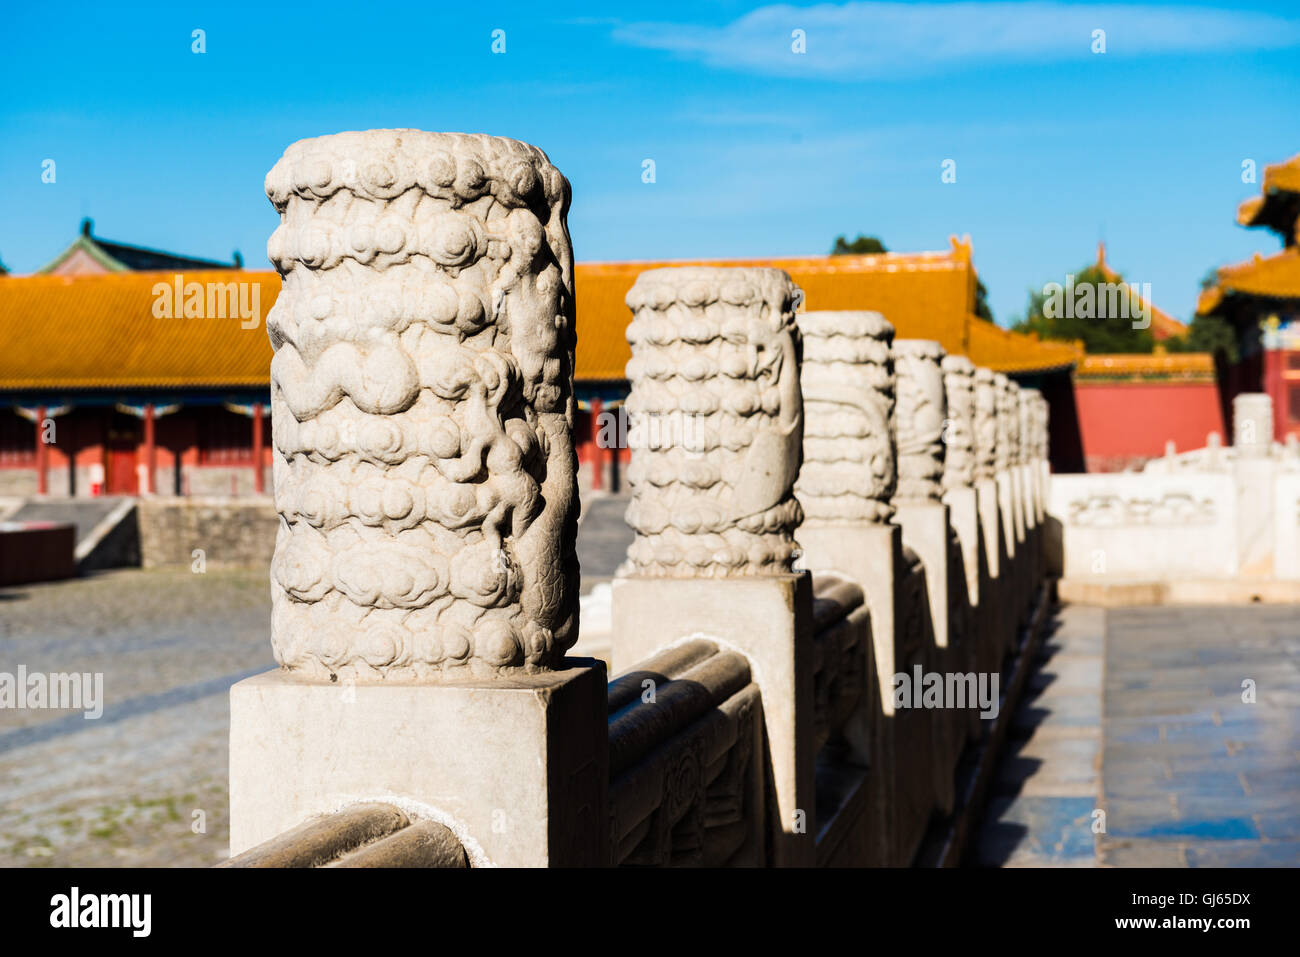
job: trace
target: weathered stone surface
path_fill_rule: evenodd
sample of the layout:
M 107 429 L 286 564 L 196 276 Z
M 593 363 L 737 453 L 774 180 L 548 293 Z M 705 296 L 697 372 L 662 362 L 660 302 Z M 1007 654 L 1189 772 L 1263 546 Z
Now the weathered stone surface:
M 1263 457 L 1270 454 L 1273 440 L 1273 412 L 1271 395 L 1263 393 L 1242 393 L 1233 398 L 1233 412 L 1234 446 L 1238 459 Z
M 975 476 L 977 481 L 993 479 L 997 469 L 997 447 L 998 443 L 997 404 L 998 390 L 995 373 L 985 367 L 977 367 L 974 374 L 975 390 Z
M 268 242 L 268 254 L 285 281 L 267 325 L 275 354 L 271 370 L 276 504 L 283 521 L 272 567 L 273 647 L 282 667 L 314 679 L 430 681 L 468 669 L 478 675 L 554 667 L 577 637 L 576 460 L 572 444 L 574 317 L 572 256 L 566 223 L 570 185 L 539 149 L 513 140 L 476 135 L 376 129 L 295 142 L 266 177 L 266 192 L 283 220 Z
M 805 416 L 802 465 L 794 491 L 809 523 L 858 521 L 885 522 L 892 517 L 897 472 L 894 451 L 894 362 L 891 350 L 894 328 L 875 312 L 807 312 L 796 319 L 803 338 L 802 388 Z
M 380 801 L 403 808 L 414 803 L 423 816 L 451 827 L 475 866 L 602 866 L 608 863 L 606 673 L 598 662 L 572 659 L 567 670 L 507 674 L 491 678 L 451 677 L 435 684 L 380 682 L 328 684 L 273 670 L 242 681 L 231 687 L 230 769 L 231 851 L 235 856 L 315 817 L 361 802 Z
M 803 515 L 792 489 L 800 467 L 803 419 L 799 380 L 799 334 L 793 317 L 797 288 L 786 273 L 772 269 L 688 267 L 651 270 L 640 274 L 626 300 L 635 317 L 626 333 L 631 346 L 628 442 L 635 450 L 627 474 L 633 498 L 626 515 L 637 536 L 629 549 L 629 562 L 635 574 L 657 577 L 722 577 L 788 573 L 796 546 L 792 535 Z
M 249 499 L 165 498 L 143 497 L 137 502 L 141 563 L 146 568 L 172 566 L 194 567 L 200 550 L 204 568 L 243 567 L 266 567 L 273 553 L 280 524 L 271 499 Z
M 939 343 L 927 340 L 898 340 L 894 344 L 898 402 L 896 414 L 898 461 L 898 485 L 895 495 L 895 504 L 904 503 L 937 502 L 941 498 L 944 467 L 943 431 L 947 413 L 944 379 L 941 367 L 944 351 Z
M 975 431 L 975 365 L 965 356 L 949 355 L 943 358 L 942 365 L 947 407 L 947 419 L 943 437 L 945 446 L 943 488 L 947 490 L 972 486 L 976 476 Z
M 1017 395 L 1019 386 L 1002 373 L 996 373 L 994 379 L 997 390 L 996 406 L 997 442 L 995 449 L 996 472 L 1004 472 L 1019 461 L 1019 402 Z

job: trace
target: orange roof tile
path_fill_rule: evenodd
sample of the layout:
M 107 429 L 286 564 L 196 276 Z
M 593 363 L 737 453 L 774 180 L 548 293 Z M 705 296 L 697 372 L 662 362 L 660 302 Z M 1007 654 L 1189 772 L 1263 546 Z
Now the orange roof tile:
M 936 339 L 951 353 L 967 354 L 976 362 L 999 371 L 1013 372 L 1061 368 L 1073 364 L 1081 351 L 1072 343 L 1040 342 L 1035 338 L 1010 332 L 974 316 L 976 275 L 972 266 L 969 242 L 954 239 L 948 251 L 767 259 L 613 263 L 578 263 L 575 272 L 578 346 L 576 362 L 577 379 L 592 381 L 622 379 L 631 353 L 624 335 L 632 316 L 624 300 L 639 273 L 656 267 L 689 265 L 730 266 L 767 266 L 786 270 L 805 294 L 805 310 L 871 310 L 881 312 L 894 326 L 899 338 Z
M 1267 258 L 1258 254 L 1250 260 L 1220 268 L 1217 273 L 1217 282 L 1203 291 L 1198 299 L 1197 314 L 1208 314 L 1214 312 L 1227 296 L 1235 294 L 1262 298 L 1300 300 L 1300 248 L 1293 247 Z
M 1300 154 L 1282 162 L 1265 167 L 1261 195 L 1247 199 L 1239 205 L 1236 216 L 1238 224 L 1247 227 L 1265 227 L 1280 233 L 1288 245 L 1300 240 L 1300 222 L 1296 220 L 1297 201 L 1300 196 Z
M 1081 341 L 1039 340 L 1036 335 L 1027 335 L 1013 332 L 971 315 L 968 322 L 969 348 L 965 353 L 975 365 L 1006 373 L 1032 373 L 1068 368 L 1078 363 L 1085 353 Z
M 1148 304 L 1151 312 L 1151 330 L 1153 337 L 1158 341 L 1173 337 L 1180 337 L 1188 332 L 1188 326 L 1152 304 Z M 1101 241 L 1098 245 L 1098 257 L 1096 266 L 1109 283 L 1120 282 L 1122 277 L 1108 266 L 1105 257 L 1105 244 Z M 1137 301 L 1136 308 L 1140 311 L 1144 303 L 1141 297 L 1135 294 L 1131 297 Z
M 1213 378 L 1215 374 L 1213 356 L 1208 353 L 1175 353 L 1171 354 L 1091 354 L 1085 357 L 1076 369 L 1075 376 L 1076 381 L 1089 379 L 1144 378 Z
M 263 322 L 279 291 L 279 276 L 273 272 L 220 271 L 184 272 L 185 283 L 256 283 L 261 321 L 254 328 L 242 329 L 240 318 L 155 318 L 153 288 L 159 283 L 173 284 L 175 273 L 121 272 L 79 277 L 47 276 L 8 277 L 0 283 L 0 340 L 7 344 L 0 352 L 0 388 L 8 390 L 62 388 L 72 389 L 113 387 L 136 388 L 194 386 L 265 387 L 269 382 L 269 366 L 272 353 Z
M 43 276 L 7 277 L 0 284 L 0 340 L 8 344 L 0 353 L 0 390 L 188 387 L 266 387 L 272 353 L 264 322 L 279 292 L 280 280 L 275 272 L 185 271 L 185 283 L 256 283 L 262 320 L 253 328 L 242 328 L 240 319 L 159 318 L 154 315 L 154 286 L 173 283 L 176 274 L 123 272 L 81 277 Z M 950 251 L 768 260 L 710 261 L 716 265 L 770 265 L 787 270 L 805 293 L 806 310 L 877 310 L 893 323 L 899 337 L 939 340 L 949 352 L 967 354 L 978 364 L 1009 373 L 1069 367 L 1082 355 L 1076 343 L 1047 342 L 1004 330 L 973 315 L 976 279 L 968 243 L 954 241 Z M 632 316 L 624 300 L 638 273 L 666 263 L 585 263 L 576 265 L 577 334 L 576 378 L 581 381 L 621 380 L 630 354 L 624 331 Z

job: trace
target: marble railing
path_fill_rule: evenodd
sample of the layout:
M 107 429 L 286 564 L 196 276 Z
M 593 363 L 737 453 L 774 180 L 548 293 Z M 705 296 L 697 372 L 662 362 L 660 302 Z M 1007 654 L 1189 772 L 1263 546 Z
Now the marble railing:
M 471 866 L 884 865 L 956 861 L 962 817 L 976 813 L 981 786 L 964 769 L 985 769 L 1010 713 L 1008 668 L 1020 668 L 1050 587 L 1043 537 L 1048 415 L 1041 396 L 926 341 L 896 341 L 886 318 L 871 312 L 796 312 L 803 294 L 781 270 L 690 268 L 643 272 L 629 294 L 631 548 L 612 590 L 611 683 L 601 662 L 564 656 L 577 639 L 576 489 L 572 443 L 573 302 L 567 183 L 539 150 L 507 140 L 383 130 L 297 143 L 267 179 L 268 195 L 285 216 L 271 247 L 287 282 L 271 322 L 276 494 L 283 525 L 274 562 L 273 645 L 282 667 L 231 689 L 231 848 L 238 861 L 277 861 L 340 808 L 395 806 L 409 827 L 444 827 Z

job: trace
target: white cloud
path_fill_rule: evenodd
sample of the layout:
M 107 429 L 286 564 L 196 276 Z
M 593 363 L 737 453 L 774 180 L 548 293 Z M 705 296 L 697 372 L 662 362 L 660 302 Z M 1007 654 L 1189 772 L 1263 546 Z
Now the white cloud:
M 1048 62 L 1097 56 L 1092 51 L 1094 30 L 1105 30 L 1106 57 L 1277 49 L 1300 45 L 1300 22 L 1262 13 L 1186 6 L 1077 5 L 1050 1 L 1027 3 L 991 2 L 928 3 L 864 2 L 806 7 L 775 5 L 759 8 L 722 27 L 667 23 L 634 23 L 615 28 L 614 40 L 630 45 L 666 51 L 713 66 L 772 75 L 851 80 L 935 72 L 991 63 Z M 792 32 L 801 29 L 806 36 L 806 54 L 792 52 Z

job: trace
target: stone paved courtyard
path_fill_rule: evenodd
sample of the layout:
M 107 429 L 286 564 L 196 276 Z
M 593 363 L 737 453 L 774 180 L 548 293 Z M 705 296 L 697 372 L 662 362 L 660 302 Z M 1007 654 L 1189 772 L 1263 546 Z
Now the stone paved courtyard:
M 186 570 L 121 570 L 72 581 L 0 590 L 0 670 L 103 672 L 105 708 L 100 720 L 86 721 L 80 712 L 0 710 L 0 864 L 10 866 L 209 865 L 224 857 L 227 840 L 228 687 L 238 679 L 273 666 L 267 635 L 269 591 L 264 570 L 194 574 Z
M 1000 771 L 977 857 L 984 866 L 1300 865 L 1300 621 L 1292 607 L 1100 609 L 1073 605 L 1062 610 L 1043 647 Z M 224 857 L 227 838 L 227 689 L 234 681 L 272 666 L 266 624 L 270 609 L 265 571 L 120 570 L 74 581 L 0 590 L 0 670 L 104 672 L 106 706 L 100 721 L 58 711 L 0 710 L 0 866 L 209 865 Z M 622 502 L 610 501 L 583 532 L 593 582 L 610 574 L 621 547 L 607 527 L 621 517 Z M 1243 679 L 1256 681 L 1257 703 L 1241 702 Z M 1097 808 L 1106 811 L 1106 833 L 1094 836 L 1091 826 Z
M 1077 606 L 1065 608 L 1041 652 L 1039 669 L 1016 718 L 1016 729 L 986 821 L 977 860 L 985 866 L 1093 865 L 1174 867 L 1300 866 L 1300 619 L 1294 606 L 1162 607 L 1107 610 Z M 1105 831 L 1093 835 L 1095 810 L 1105 811 Z M 1255 702 L 1243 701 L 1244 681 L 1255 682 Z

